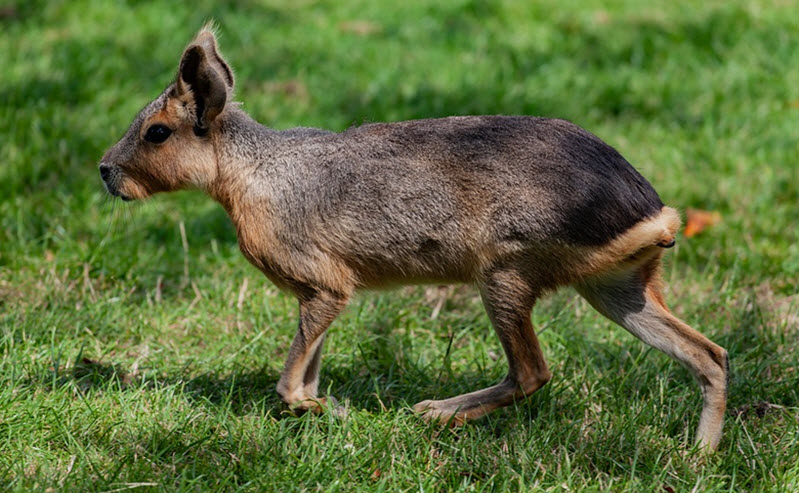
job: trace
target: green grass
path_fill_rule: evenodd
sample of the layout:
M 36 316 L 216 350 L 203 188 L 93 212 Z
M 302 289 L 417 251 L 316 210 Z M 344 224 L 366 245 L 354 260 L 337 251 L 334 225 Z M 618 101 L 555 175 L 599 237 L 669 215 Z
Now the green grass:
M 293 491 L 796 491 L 798 487 L 798 7 L 792 2 L 482 1 L 424 2 L 245 1 L 237 2 L 96 2 L 91 1 L 7 2 L 0 14 L 0 488 L 11 491 Z M 332 326 L 323 366 L 321 386 L 350 403 L 352 415 L 342 422 L 329 415 L 294 417 L 285 412 L 273 390 L 296 323 L 296 301 L 278 291 L 239 255 L 234 232 L 221 208 L 196 191 L 159 196 L 144 204 L 113 203 L 103 192 L 95 166 L 104 150 L 120 137 L 137 111 L 171 81 L 183 46 L 208 17 L 219 21 L 222 49 L 237 74 L 237 97 L 257 120 L 274 127 L 318 126 L 339 130 L 361 122 L 482 113 L 530 114 L 571 119 L 615 145 L 656 187 L 666 204 L 719 211 L 723 222 L 693 238 L 681 238 L 667 259 L 668 302 L 680 316 L 728 350 L 731 356 L 730 409 L 719 453 L 705 460 L 690 450 L 700 408 L 699 390 L 685 370 L 596 314 L 569 289 L 539 303 L 532 314 L 555 379 L 532 398 L 458 430 L 422 424 L 407 408 L 423 398 L 450 396 L 494 383 L 504 376 L 505 361 L 475 292 L 467 286 L 449 289 L 439 317 L 430 317 L 441 293 L 435 287 L 362 294 Z

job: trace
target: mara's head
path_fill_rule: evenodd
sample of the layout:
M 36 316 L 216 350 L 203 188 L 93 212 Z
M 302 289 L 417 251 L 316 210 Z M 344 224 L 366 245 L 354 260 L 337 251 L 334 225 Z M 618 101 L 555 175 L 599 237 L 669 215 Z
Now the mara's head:
M 141 199 L 158 192 L 169 191 L 190 187 L 208 188 L 216 177 L 217 164 L 214 148 L 214 134 L 219 117 L 232 97 L 234 82 L 232 71 L 219 53 L 214 33 L 205 26 L 185 50 L 181 58 L 176 79 L 161 95 L 141 110 L 121 140 L 105 153 L 99 166 L 100 174 L 109 193 L 125 200 Z

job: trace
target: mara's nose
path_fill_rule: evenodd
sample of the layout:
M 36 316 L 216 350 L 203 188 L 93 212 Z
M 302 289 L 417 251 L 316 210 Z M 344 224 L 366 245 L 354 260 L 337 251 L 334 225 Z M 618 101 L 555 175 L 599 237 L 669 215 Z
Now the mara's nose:
M 105 163 L 101 163 L 99 166 L 99 170 L 101 177 L 106 182 L 111 173 L 111 166 Z

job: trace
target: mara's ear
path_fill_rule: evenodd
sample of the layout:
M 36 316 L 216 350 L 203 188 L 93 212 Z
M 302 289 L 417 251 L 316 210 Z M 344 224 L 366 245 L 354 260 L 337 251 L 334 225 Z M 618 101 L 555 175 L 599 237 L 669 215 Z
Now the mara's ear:
M 233 73 L 230 67 L 220 54 L 215 34 L 214 23 L 208 23 L 200 31 L 192 44 L 200 45 L 208 57 L 209 63 L 218 71 L 225 81 L 228 90 L 229 98 L 232 94 L 234 85 L 234 78 Z
M 185 50 L 180 63 L 176 85 L 178 96 L 187 96 L 194 102 L 196 117 L 196 133 L 202 134 L 207 131 L 211 123 L 223 110 L 228 100 L 232 97 L 234 84 L 232 71 L 217 50 L 216 39 L 211 31 L 203 29 L 189 46 Z

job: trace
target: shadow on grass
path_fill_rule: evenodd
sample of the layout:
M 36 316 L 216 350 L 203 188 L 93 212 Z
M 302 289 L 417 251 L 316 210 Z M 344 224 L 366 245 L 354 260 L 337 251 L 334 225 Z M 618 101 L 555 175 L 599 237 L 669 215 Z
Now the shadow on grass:
M 279 420 L 292 415 L 275 390 L 280 376 L 279 371 L 267 364 L 259 368 L 247 368 L 239 366 L 225 372 L 207 371 L 203 368 L 189 367 L 159 375 L 157 369 L 140 370 L 137 365 L 128 366 L 110 361 L 101 361 L 79 354 L 70 366 L 51 367 L 38 379 L 31 379 L 26 383 L 53 390 L 73 387 L 84 393 L 110 393 L 129 390 L 157 391 L 167 387 L 177 388 L 176 394 L 199 406 L 208 407 L 211 412 L 225 411 L 239 416 L 250 415 L 269 415 Z M 449 368 L 445 352 L 441 355 L 445 362 L 438 359 L 428 367 L 419 367 L 412 352 L 398 357 L 395 344 L 387 341 L 390 328 L 381 323 L 364 328 L 374 336 L 360 354 L 353 355 L 352 360 L 326 363 L 324 357 L 320 378 L 320 396 L 330 395 L 354 409 L 375 413 L 390 411 L 410 412 L 409 406 L 424 399 L 453 397 L 498 383 L 500 377 L 474 370 L 454 371 Z
M 428 372 L 411 367 L 412 363 L 408 358 L 400 363 L 408 368 L 399 372 L 393 354 L 387 354 L 377 364 L 373 361 L 368 372 L 362 365 L 354 366 L 347 364 L 322 366 L 320 377 L 320 396 L 331 395 L 341 403 L 360 410 L 376 413 L 388 410 L 397 411 L 406 410 L 416 402 L 434 397 L 443 398 L 485 387 L 496 382 L 477 372 L 467 371 L 454 373 L 435 370 Z M 263 367 L 252 371 L 240 370 L 225 374 L 206 373 L 187 379 L 173 379 L 172 383 L 184 382 L 186 395 L 199 404 L 225 408 L 238 415 L 261 411 L 269 411 L 274 416 L 288 416 L 287 408 L 280 400 L 275 389 L 280 377 L 279 372 Z
M 60 374 L 46 382 L 48 387 L 65 387 L 73 383 L 84 393 L 103 392 L 140 388 L 148 389 L 175 386 L 181 387 L 181 395 L 197 405 L 208 407 L 213 412 L 224 410 L 239 416 L 250 415 L 269 415 L 277 419 L 294 416 L 279 398 L 275 390 L 280 374 L 265 367 L 253 370 L 238 370 L 224 374 L 209 372 L 193 376 L 169 375 L 159 378 L 148 377 L 143 381 L 137 370 L 119 365 L 82 358 L 75 363 L 71 372 Z M 330 394 L 347 407 L 372 413 L 391 411 L 410 412 L 410 406 L 419 401 L 433 397 L 444 398 L 475 390 L 498 383 L 475 371 L 455 372 L 436 371 L 426 372 L 418 371 L 398 372 L 396 367 L 386 359 L 386 363 L 371 366 L 370 372 L 362 372 L 362 368 L 342 365 L 321 370 L 321 385 L 330 389 Z M 548 392 L 544 392 L 535 399 L 539 402 Z M 323 390 L 320 395 L 329 394 Z

